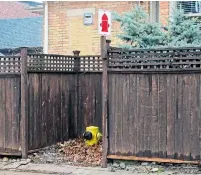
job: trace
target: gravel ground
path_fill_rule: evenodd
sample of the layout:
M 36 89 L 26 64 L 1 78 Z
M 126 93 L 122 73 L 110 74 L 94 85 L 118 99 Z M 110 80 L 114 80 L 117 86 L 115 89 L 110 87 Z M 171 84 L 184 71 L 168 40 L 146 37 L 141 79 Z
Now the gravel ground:
M 170 172 L 170 174 L 200 174 L 201 172 L 198 166 L 182 164 L 161 164 L 154 162 L 147 162 L 121 161 L 112 161 L 114 162 L 109 164 L 109 169 L 110 171 L 123 170 L 135 172 L 140 173 L 157 173 L 159 174 L 165 172 Z

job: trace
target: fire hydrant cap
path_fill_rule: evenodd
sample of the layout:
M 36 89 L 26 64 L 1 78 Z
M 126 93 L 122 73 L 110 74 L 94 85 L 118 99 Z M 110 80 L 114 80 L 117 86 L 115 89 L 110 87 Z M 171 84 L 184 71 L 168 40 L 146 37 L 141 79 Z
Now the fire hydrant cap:
M 108 16 L 104 13 L 103 17 L 102 15 L 102 20 L 108 20 Z

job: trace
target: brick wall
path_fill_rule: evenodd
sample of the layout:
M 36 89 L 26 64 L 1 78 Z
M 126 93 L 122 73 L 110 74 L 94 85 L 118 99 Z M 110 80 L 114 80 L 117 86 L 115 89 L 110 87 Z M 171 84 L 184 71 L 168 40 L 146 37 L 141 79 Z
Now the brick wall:
M 98 16 L 98 9 L 106 9 L 120 13 L 130 11 L 135 5 L 140 3 L 144 7 L 147 12 L 149 12 L 149 3 L 140 1 L 108 1 L 104 2 L 102 1 L 96 2 L 92 1 L 80 2 L 56 1 L 48 2 L 48 9 L 49 15 L 48 13 L 49 22 L 48 20 L 49 34 L 48 53 L 61 54 L 72 54 L 73 50 L 81 50 L 81 55 L 100 54 L 100 36 L 98 33 L 98 26 L 97 22 Z M 81 11 L 86 8 L 90 8 L 95 13 L 93 16 L 93 21 L 94 21 L 93 25 L 87 26 L 83 25 L 83 15 L 81 15 Z M 115 36 L 121 32 L 119 24 L 113 21 L 112 26 L 111 36 L 107 39 L 111 39 L 112 41 L 111 45 L 116 46 L 122 42 Z M 169 8 L 168 7 L 168 2 L 160 2 L 160 8 L 165 8 L 165 10 L 160 10 L 160 20 L 164 23 L 166 17 L 168 17 Z M 76 11 L 77 15 L 73 13 Z
M 169 16 L 169 5 L 170 1 L 160 1 L 160 6 L 159 4 L 160 11 L 159 9 L 160 14 L 159 12 L 160 16 L 159 14 L 160 20 L 160 21 L 163 25 L 167 25 L 168 20 Z

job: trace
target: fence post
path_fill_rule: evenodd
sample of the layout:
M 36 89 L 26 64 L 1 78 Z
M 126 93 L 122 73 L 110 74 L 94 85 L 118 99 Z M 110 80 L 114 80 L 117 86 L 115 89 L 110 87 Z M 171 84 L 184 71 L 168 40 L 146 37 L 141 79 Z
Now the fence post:
M 80 58 L 79 57 L 80 51 L 76 50 L 74 52 L 73 50 L 74 57 L 75 55 L 74 60 L 75 60 L 74 63 L 74 71 L 77 71 L 75 72 L 80 71 Z
M 74 108 L 75 112 L 74 110 L 75 120 L 74 119 L 75 123 L 75 127 L 73 128 L 77 128 L 72 132 L 74 133 L 73 137 L 77 137 L 78 135 L 78 131 L 77 133 L 78 129 L 78 107 L 79 103 L 78 105 L 79 101 L 78 103 L 79 95 L 79 73 L 78 73 L 80 70 L 80 59 L 79 57 L 80 51 L 76 50 L 74 52 L 73 50 L 74 57 L 75 55 L 74 60 L 75 60 L 74 65 L 74 71 L 76 72 L 75 85 L 75 104 Z
M 28 156 L 28 107 L 27 109 L 28 102 L 27 98 L 28 96 L 28 92 L 27 87 L 28 89 L 27 82 L 27 49 L 28 48 L 24 47 L 22 48 L 21 49 L 21 84 L 21 123 L 20 121 L 21 129 L 21 142 L 22 154 L 22 158 L 25 158 L 25 160 Z
M 102 163 L 102 167 L 105 168 L 107 167 L 107 163 L 108 145 L 108 119 L 107 121 L 108 113 L 107 109 L 108 107 L 108 77 L 107 68 L 108 64 L 107 53 L 107 46 L 109 46 L 109 45 L 108 41 L 106 44 L 106 38 L 105 36 L 101 36 L 101 56 L 103 60 L 103 64 L 102 81 L 102 123 L 103 147 Z

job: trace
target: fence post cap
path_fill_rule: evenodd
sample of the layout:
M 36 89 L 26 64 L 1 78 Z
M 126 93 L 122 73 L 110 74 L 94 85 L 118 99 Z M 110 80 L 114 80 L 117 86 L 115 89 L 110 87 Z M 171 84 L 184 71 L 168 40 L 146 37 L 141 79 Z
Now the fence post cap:
M 80 53 L 80 51 L 78 50 L 74 50 L 73 53 L 75 55 L 79 55 Z
M 26 48 L 27 49 L 29 47 L 23 46 L 18 48 L 22 49 Z

